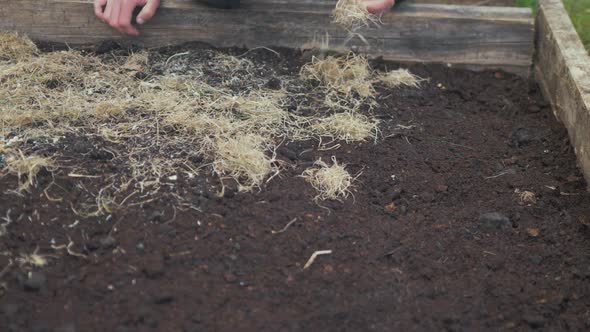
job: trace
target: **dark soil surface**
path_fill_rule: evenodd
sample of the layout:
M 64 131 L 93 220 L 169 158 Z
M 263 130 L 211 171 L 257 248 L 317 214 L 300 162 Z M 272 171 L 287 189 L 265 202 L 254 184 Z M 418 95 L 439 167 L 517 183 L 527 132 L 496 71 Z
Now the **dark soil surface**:
M 80 137 L 66 137 L 46 151 L 65 163 L 94 166 L 96 178 L 72 178 L 65 169 L 40 174 L 37 190 L 21 196 L 11 192 L 18 180 L 11 176 L 0 178 L 0 215 L 13 221 L 0 241 L 0 252 L 32 253 L 36 250 L 50 262 L 43 268 L 21 269 L 6 255 L 0 255 L 2 294 L 0 298 L 0 331 L 302 331 L 527 330 L 531 329 L 584 331 L 590 329 L 590 197 L 563 127 L 557 122 L 534 83 L 500 72 L 477 73 L 438 66 L 413 66 L 412 72 L 431 79 L 419 89 L 378 87 L 380 106 L 372 111 L 382 120 L 383 136 L 376 143 L 344 144 L 338 151 L 318 151 L 316 141 L 285 143 L 278 151 L 280 159 L 292 164 L 258 193 L 238 193 L 231 191 L 223 198 L 216 197 L 208 185 L 219 181 L 213 177 L 179 178 L 163 188 L 155 198 L 142 204 L 129 204 L 104 216 L 81 218 L 70 209 L 88 192 L 96 192 L 122 169 L 109 162 L 108 143 Z M 318 157 L 328 160 L 335 153 L 353 174 L 362 172 L 355 183 L 354 196 L 343 202 L 323 202 L 321 207 L 313 201 L 315 190 L 299 176 Z M 247 55 L 254 61 L 265 61 L 277 71 L 296 73 L 303 60 L 296 51 L 282 51 L 280 58 L 259 49 Z M 302 267 L 317 250 L 333 250 L 331 255 L 319 256 L 308 270 Z M 522 202 L 518 192 L 535 192 L 536 202 Z M 193 208 L 183 208 L 176 205 L 178 195 L 193 203 Z M 53 179 L 56 185 L 48 196 L 42 191 Z M 296 218 L 295 222 L 283 233 L 272 233 Z M 395 132 L 396 125 L 412 126 L 406 130 Z M 396 66 L 378 62 L 376 68 Z M 164 51 L 164 57 L 180 51 Z M 71 242 L 70 253 L 63 246 Z

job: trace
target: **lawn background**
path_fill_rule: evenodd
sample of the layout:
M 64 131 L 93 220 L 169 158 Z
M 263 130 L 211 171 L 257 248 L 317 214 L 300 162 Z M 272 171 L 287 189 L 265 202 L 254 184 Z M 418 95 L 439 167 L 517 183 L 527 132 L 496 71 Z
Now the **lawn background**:
M 563 0 L 565 7 L 571 18 L 572 22 L 578 33 L 586 49 L 590 50 L 590 0 Z M 515 5 L 522 7 L 529 7 L 536 11 L 537 0 L 515 0 Z

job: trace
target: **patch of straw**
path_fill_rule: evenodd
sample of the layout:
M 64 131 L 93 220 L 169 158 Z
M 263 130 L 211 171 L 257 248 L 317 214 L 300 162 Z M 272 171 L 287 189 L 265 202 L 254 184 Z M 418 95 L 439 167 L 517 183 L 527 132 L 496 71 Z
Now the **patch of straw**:
M 247 71 L 254 67 L 254 65 L 251 60 L 221 53 L 218 53 L 214 58 L 212 63 L 214 67 L 218 70 L 229 72 L 235 72 L 241 70 Z
M 10 155 L 6 158 L 4 172 L 18 176 L 19 186 L 19 191 L 29 190 L 36 182 L 36 178 L 39 172 L 44 168 L 48 169 L 53 166 L 53 162 L 49 159 L 44 157 L 32 155 L 33 156 L 26 156 L 20 150 L 17 154 Z
M 106 120 L 106 119 L 118 117 L 124 114 L 124 113 L 129 106 L 129 102 L 125 100 L 115 99 L 116 100 L 101 101 L 96 104 L 94 108 L 94 115 L 98 118 L 102 120 Z
M 515 192 L 518 196 L 519 200 L 521 204 L 536 204 L 537 202 L 537 198 L 535 193 L 530 191 L 522 191 L 516 188 Z
M 212 140 L 213 166 L 214 171 L 220 176 L 229 176 L 238 182 L 240 191 L 248 191 L 261 186 L 266 178 L 272 173 L 278 173 L 278 169 L 275 165 L 276 159 L 274 151 L 264 137 L 254 134 L 243 134 L 236 137 L 230 137 L 220 136 L 216 137 Z M 270 157 L 265 153 L 270 150 L 274 154 Z
M 355 92 L 360 98 L 367 98 L 372 97 L 376 94 L 371 81 L 372 73 L 367 58 L 363 56 L 351 53 L 344 57 L 337 57 L 329 56 L 323 59 L 314 57 L 311 62 L 302 67 L 300 75 L 303 79 L 319 81 L 324 86 L 328 93 L 331 91 L 335 91 L 349 97 Z
M 312 126 L 314 132 L 321 136 L 326 136 L 345 141 L 348 143 L 355 141 L 364 141 L 371 136 L 375 141 L 377 138 L 379 121 L 357 113 L 351 112 L 345 112 L 343 113 L 337 113 L 325 118 L 320 119 L 317 123 Z
M 149 62 L 149 56 L 147 52 L 143 51 L 135 53 L 134 53 L 128 56 L 125 63 L 122 67 L 124 69 L 134 71 L 139 71 L 143 70 L 148 66 Z
M 39 250 L 35 250 L 35 252 L 31 254 L 21 254 L 20 257 L 16 258 L 17 263 L 21 266 L 31 266 L 40 268 L 41 267 L 45 267 L 48 263 L 47 259 L 43 256 L 36 253 Z
M 425 80 L 416 75 L 412 74 L 409 70 L 405 69 L 397 69 L 379 75 L 377 78 L 387 86 L 391 88 L 402 86 L 406 86 L 415 88 L 419 88 L 421 82 Z
M 35 55 L 37 55 L 39 51 L 37 47 L 28 37 L 19 35 L 20 34 L 9 32 L 0 32 L 0 61 L 8 61 L 12 62 L 17 61 L 26 60 L 30 58 Z
M 315 200 L 339 200 L 347 198 L 350 193 L 350 188 L 354 179 L 347 171 L 344 164 L 338 164 L 336 158 L 332 157 L 333 164 L 330 166 L 321 159 L 315 162 L 314 167 L 305 170 L 302 175 L 304 179 L 308 182 L 318 191 L 318 195 L 315 198 Z

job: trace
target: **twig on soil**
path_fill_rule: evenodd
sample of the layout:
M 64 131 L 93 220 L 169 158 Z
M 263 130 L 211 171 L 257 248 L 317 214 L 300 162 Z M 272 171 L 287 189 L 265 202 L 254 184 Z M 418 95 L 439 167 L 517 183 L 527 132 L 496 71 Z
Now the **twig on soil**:
M 10 269 L 14 264 L 13 260 L 11 258 L 8 263 L 0 272 L 0 278 L 1 280 L 4 276 Z
M 43 192 L 43 193 L 48 200 L 48 201 L 53 202 L 63 202 L 63 198 L 54 198 L 50 196 L 46 188 Z
M 492 179 L 496 178 L 509 174 L 509 172 L 505 171 L 503 172 L 502 172 L 498 174 L 491 176 L 486 177 L 483 179 Z
M 577 196 L 581 194 L 579 193 L 574 193 L 560 192 L 560 195 L 563 196 Z
M 332 250 L 324 250 L 322 251 L 317 251 L 313 253 L 305 265 L 304 264 L 303 270 L 305 270 L 309 268 L 314 262 L 318 255 L 325 255 L 332 254 Z
M 188 55 L 191 53 L 189 52 L 185 52 L 181 53 L 175 54 L 171 56 L 166 60 L 165 65 L 166 66 L 168 66 L 169 62 L 173 59 L 177 57 L 184 56 L 184 55 Z
M 449 144 L 453 146 L 461 147 L 469 150 L 475 151 L 475 149 L 469 146 L 464 145 L 455 143 L 442 140 L 440 141 L 448 144 Z
M 282 230 L 277 231 L 271 230 L 272 234 L 277 234 L 285 232 L 291 225 L 297 221 L 297 218 L 294 218 L 281 229 Z
M 121 206 L 130 198 L 134 195 L 137 194 L 137 191 L 134 191 L 126 197 L 119 203 L 117 205 Z
M 7 222 L 0 224 L 0 238 L 8 233 L 7 228 L 13 221 L 10 216 L 11 210 L 12 209 L 8 209 L 6 213 L 6 217 L 4 217 L 0 218 L 1 219 Z
M 68 237 L 69 243 L 66 245 L 62 245 L 58 246 L 52 245 L 52 249 L 57 250 L 61 250 L 66 249 L 67 253 L 72 256 L 87 259 L 89 258 L 86 255 L 79 253 L 74 252 L 72 249 L 75 243 Z
M 68 177 L 79 178 L 101 178 L 101 176 L 97 175 L 87 175 L 74 173 L 70 173 L 69 172 Z
M 250 49 L 244 53 L 240 55 L 236 56 L 238 57 L 242 57 L 252 51 L 260 49 L 263 49 L 273 53 L 274 54 L 278 57 L 280 57 L 280 53 L 267 47 L 261 46 L 263 47 L 257 47 Z

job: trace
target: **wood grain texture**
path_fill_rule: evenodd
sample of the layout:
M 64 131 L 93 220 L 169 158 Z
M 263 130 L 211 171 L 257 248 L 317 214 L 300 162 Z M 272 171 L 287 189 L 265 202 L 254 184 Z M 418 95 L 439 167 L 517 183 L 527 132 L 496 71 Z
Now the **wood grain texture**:
M 590 58 L 574 28 L 564 7 L 561 0 L 540 0 L 538 10 L 536 39 L 537 45 L 535 72 L 537 78 L 547 99 L 551 102 L 555 114 L 564 124 L 567 129 L 581 168 L 589 184 L 590 182 Z
M 0 0 L 0 30 L 17 30 L 37 40 L 67 43 L 71 45 L 88 44 L 115 39 L 125 42 L 151 47 L 170 45 L 191 41 L 202 41 L 219 47 L 230 46 L 257 47 L 261 46 L 298 47 L 316 38 L 330 34 L 331 46 L 340 47 L 350 36 L 339 27 L 331 24 L 330 12 L 334 8 L 336 0 L 243 0 L 241 9 L 223 10 L 206 7 L 203 2 L 191 0 L 164 0 L 156 18 L 141 29 L 141 36 L 137 38 L 122 37 L 93 16 L 92 0 Z M 395 61 L 441 63 L 479 68 L 502 68 L 525 75 L 532 64 L 534 25 L 530 10 L 517 8 L 403 4 L 382 17 L 383 26 L 368 28 L 361 32 L 369 46 L 357 37 L 347 44 L 353 49 Z

